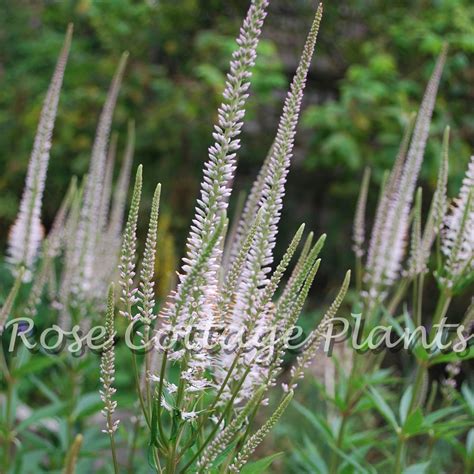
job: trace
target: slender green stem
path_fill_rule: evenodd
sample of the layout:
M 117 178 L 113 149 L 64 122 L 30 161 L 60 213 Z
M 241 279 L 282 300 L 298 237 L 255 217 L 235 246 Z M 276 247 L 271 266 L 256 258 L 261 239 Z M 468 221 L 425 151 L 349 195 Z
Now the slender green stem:
M 5 441 L 3 463 L 4 472 L 8 472 L 10 465 L 12 433 L 12 409 L 13 387 L 13 381 L 10 377 L 7 381 L 7 391 L 6 395 L 5 416 Z
M 113 462 L 114 470 L 115 474 L 119 474 L 119 469 L 117 460 L 116 449 L 114 434 L 113 432 L 109 432 L 109 436 L 111 448 Z M 112 427 L 113 425 L 112 417 L 110 412 L 108 412 L 107 415 L 108 427 Z
M 151 429 L 151 422 L 147 408 L 144 401 L 143 396 L 141 389 L 138 367 L 136 357 L 136 355 L 133 350 L 131 351 L 132 355 L 133 369 L 135 378 L 135 382 L 137 393 L 139 398 L 140 406 L 144 415 L 145 420 L 149 428 Z
M 163 394 L 164 377 L 165 377 L 167 361 L 168 352 L 166 349 L 163 354 L 160 372 L 160 376 L 158 392 L 157 419 L 159 433 L 164 445 L 166 446 L 168 445 L 162 424 L 161 415 L 162 412 L 161 407 L 161 402 Z
M 393 473 L 396 474 L 401 474 L 404 463 L 405 451 L 405 439 L 401 434 L 398 438 L 397 446 L 395 456 L 395 460 Z
M 432 321 L 432 327 L 429 334 L 429 342 L 431 342 L 437 329 L 435 327 L 445 316 L 449 307 L 452 297 L 447 291 L 443 291 L 439 296 L 436 309 Z M 423 381 L 426 375 L 428 368 L 427 364 L 419 364 L 418 366 L 412 393 L 412 397 L 409 409 L 410 414 L 416 407 L 419 398 L 420 392 L 423 386 Z
M 400 303 L 405 294 L 410 282 L 409 278 L 404 278 L 400 283 L 396 289 L 395 293 L 390 301 L 387 306 L 387 312 L 392 315 L 393 315 Z
M 345 429 L 347 424 L 348 418 L 348 413 L 342 413 L 342 419 L 338 430 L 338 434 L 336 442 L 336 446 L 337 450 L 333 449 L 331 453 L 329 474 L 336 474 L 338 469 L 339 461 L 339 455 L 337 451 L 342 448 L 345 435 Z
M 139 431 L 140 424 L 140 420 L 138 416 L 137 417 L 134 426 L 131 445 L 127 464 L 128 466 L 128 470 L 129 474 L 133 474 L 134 470 L 134 460 Z

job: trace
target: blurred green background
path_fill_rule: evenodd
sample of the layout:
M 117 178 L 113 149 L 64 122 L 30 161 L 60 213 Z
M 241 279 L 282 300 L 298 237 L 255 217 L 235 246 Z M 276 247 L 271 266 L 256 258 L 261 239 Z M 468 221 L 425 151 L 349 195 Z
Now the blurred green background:
M 131 56 L 115 117 L 120 147 L 124 147 L 128 119 L 135 119 L 137 130 L 135 163 L 144 163 L 148 204 L 156 181 L 164 183 L 162 224 L 166 229 L 167 266 L 174 267 L 176 257 L 180 255 L 194 204 L 228 63 L 238 28 L 249 2 L 245 0 L 117 0 L 109 1 L 75 0 L 51 1 L 2 0 L 0 12 L 0 227 L 8 229 L 16 214 L 40 108 L 68 22 L 75 23 L 74 41 L 64 82 L 47 181 L 43 215 L 45 224 L 49 226 L 72 173 L 81 176 L 86 172 L 96 123 L 110 80 L 121 52 L 129 49 Z M 329 233 L 318 285 L 318 294 L 337 283 L 352 262 L 350 234 L 355 201 L 363 167 L 371 165 L 375 183 L 380 183 L 384 169 L 391 167 L 408 115 L 416 109 L 443 41 L 450 42 L 450 51 L 437 103 L 421 180 L 428 190 L 434 187 L 443 127 L 452 125 L 451 164 L 451 193 L 456 192 L 474 143 L 473 99 L 474 3 L 467 0 L 410 1 L 354 0 L 347 2 L 327 2 L 316 53 L 311 70 L 286 199 L 280 241 L 283 246 L 302 220 L 317 233 Z M 272 0 L 253 80 L 235 191 L 248 189 L 273 139 L 286 88 L 294 72 L 317 2 L 306 0 Z M 369 206 L 374 206 L 377 193 L 374 183 L 369 194 Z M 428 202 L 431 193 L 426 191 L 423 196 Z

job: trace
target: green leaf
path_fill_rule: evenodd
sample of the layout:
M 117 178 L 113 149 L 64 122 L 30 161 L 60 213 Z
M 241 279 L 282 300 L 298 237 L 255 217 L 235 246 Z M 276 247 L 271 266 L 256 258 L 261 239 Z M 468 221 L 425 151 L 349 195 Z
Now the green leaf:
M 36 373 L 41 371 L 44 369 L 60 363 L 62 360 L 59 356 L 51 357 L 42 357 L 37 354 L 36 353 L 35 357 L 31 357 L 28 362 L 13 371 L 13 376 L 16 378 L 20 378 L 26 375 Z
M 474 459 L 474 428 L 472 428 L 468 433 L 467 437 L 466 438 L 466 451 L 468 459 Z
M 402 424 L 404 424 L 407 418 L 407 416 L 412 397 L 413 387 L 410 385 L 405 391 L 401 399 L 399 410 L 400 418 Z
M 247 464 L 240 470 L 241 474 L 263 474 L 277 458 L 282 456 L 284 454 L 281 452 L 266 457 L 257 461 Z
M 413 412 L 409 415 L 403 427 L 403 431 L 406 435 L 411 436 L 416 434 L 420 432 L 420 430 L 423 426 L 424 418 L 420 408 L 418 408 Z
M 52 418 L 60 414 L 67 405 L 65 402 L 57 402 L 49 405 L 43 408 L 37 409 L 34 410 L 31 416 L 30 416 L 18 424 L 16 430 L 17 433 L 20 433 L 24 430 L 32 425 L 37 423 L 47 418 Z
M 216 458 L 213 462 L 212 465 L 213 468 L 217 468 L 226 458 L 229 453 L 234 449 L 236 445 L 238 440 L 236 439 L 225 448 Z
M 426 414 L 425 420 L 425 424 L 429 425 L 433 425 L 434 424 L 441 419 L 449 415 L 452 415 L 459 412 L 462 408 L 458 406 L 455 407 L 449 407 L 441 409 L 427 415 Z
M 100 411 L 103 405 L 98 392 L 91 392 L 80 397 L 78 402 L 73 413 L 73 419 L 77 420 L 87 416 L 93 413 Z
M 396 431 L 399 430 L 399 426 L 397 422 L 396 418 L 393 412 L 380 393 L 374 388 L 370 387 L 368 391 L 368 394 L 377 409 L 384 417 Z
M 467 406 L 470 412 L 470 413 L 474 415 L 474 393 L 470 388 L 467 382 L 466 382 L 461 386 L 461 391 Z
M 305 451 L 300 453 L 303 457 L 307 458 L 307 462 L 311 463 L 314 467 L 318 473 L 327 474 L 329 470 L 324 460 L 324 458 L 321 454 L 317 446 L 309 437 L 305 435 L 304 440 L 305 447 Z
M 430 461 L 422 463 L 414 464 L 404 469 L 403 474 L 422 474 L 426 473 L 428 468 L 430 464 Z
M 474 346 L 471 345 L 466 351 L 467 352 L 460 353 L 452 351 L 447 353 L 439 353 L 430 359 L 430 365 L 435 365 L 439 364 L 459 361 L 461 362 L 469 360 L 474 358 Z

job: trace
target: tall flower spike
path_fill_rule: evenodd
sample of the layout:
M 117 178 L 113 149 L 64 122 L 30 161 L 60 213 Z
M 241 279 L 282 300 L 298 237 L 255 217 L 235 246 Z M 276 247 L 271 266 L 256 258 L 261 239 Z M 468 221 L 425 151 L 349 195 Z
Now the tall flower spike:
M 442 241 L 442 250 L 447 259 L 446 266 L 448 286 L 452 286 L 460 276 L 466 272 L 470 272 L 474 270 L 474 156 L 472 156 L 458 196 L 453 202 L 445 219 L 445 229 Z
M 218 111 L 218 121 L 213 134 L 215 142 L 209 149 L 209 158 L 204 167 L 204 175 L 201 187 L 200 199 L 197 200 L 196 212 L 187 242 L 187 261 L 194 262 L 203 246 L 213 232 L 221 217 L 222 210 L 227 209 L 228 201 L 231 190 L 229 186 L 234 174 L 235 168 L 236 151 L 240 148 L 240 141 L 238 137 L 241 131 L 250 82 L 251 70 L 255 62 L 257 47 L 269 0 L 253 0 L 237 39 L 238 48 L 233 54 L 223 96 L 224 100 Z M 220 251 L 217 245 L 215 259 Z
M 113 414 L 117 406 L 117 402 L 113 400 L 113 396 L 117 390 L 113 387 L 115 376 L 115 363 L 114 340 L 115 334 L 114 323 L 115 303 L 114 286 L 112 282 L 109 287 L 108 294 L 105 326 L 106 332 L 106 337 L 101 358 L 100 369 L 100 380 L 102 384 L 102 388 L 99 392 L 104 405 L 102 413 L 106 419 L 106 429 L 102 431 L 110 435 L 115 432 L 119 424 L 119 420 L 113 421 Z
M 273 414 L 260 429 L 247 440 L 240 450 L 233 463 L 229 467 L 229 472 L 236 473 L 241 472 L 242 467 L 246 464 L 251 455 L 269 432 L 272 430 L 283 414 L 293 397 L 293 393 L 291 390 L 283 399 Z
M 120 277 L 121 295 L 120 300 L 124 309 L 120 311 L 120 315 L 132 320 L 132 307 L 137 301 L 136 294 L 137 290 L 134 286 L 134 282 L 136 262 L 136 255 L 137 239 L 136 234 L 142 187 L 142 165 L 138 166 L 130 209 L 126 226 L 124 231 L 122 247 L 119 266 Z
M 161 184 L 158 184 L 155 190 L 152 205 L 148 231 L 143 258 L 142 266 L 140 274 L 140 281 L 138 293 L 140 318 L 147 326 L 157 317 L 154 313 L 155 300 L 154 283 L 153 279 L 155 270 L 155 263 L 157 240 L 158 222 L 161 188 Z
M 94 287 L 89 295 L 95 295 L 99 300 L 106 290 L 109 283 L 113 278 L 117 263 L 119 250 L 117 247 L 117 240 L 110 237 L 108 233 L 108 227 L 110 206 L 111 202 L 113 177 L 117 146 L 118 134 L 114 133 L 112 136 L 107 156 L 106 166 L 100 202 L 98 220 L 96 224 L 97 230 L 96 244 L 94 266 Z
M 437 61 L 433 73 L 428 83 L 426 91 L 418 113 L 411 142 L 398 184 L 392 187 L 390 182 L 386 194 L 387 203 L 383 221 L 377 235 L 373 236 L 375 240 L 368 258 L 369 282 L 369 297 L 371 301 L 384 294 L 384 288 L 389 287 L 398 276 L 405 251 L 407 229 L 408 231 L 410 209 L 417 180 L 421 165 L 428 136 L 430 123 L 439 84 L 446 57 L 447 48 L 444 47 Z
M 28 168 L 25 185 L 17 218 L 10 231 L 8 245 L 8 261 L 16 267 L 24 266 L 26 270 L 23 274 L 24 281 L 31 279 L 31 274 L 40 246 L 43 235 L 43 230 L 41 222 L 41 213 L 42 201 L 50 154 L 54 126 L 63 79 L 71 43 L 73 28 L 71 23 L 68 28 L 62 50 L 59 56 L 53 76 L 46 96 L 43 105 Z
M 377 205 L 376 212 L 369 245 L 366 266 L 370 274 L 374 273 L 375 263 L 378 259 L 378 254 L 380 250 L 382 235 L 386 222 L 389 204 L 392 196 L 400 184 L 400 179 L 409 145 L 413 129 L 415 119 L 415 115 L 412 115 L 405 127 L 403 136 L 394 165 L 390 173 L 385 173 Z
M 78 252 L 76 256 L 76 265 L 79 272 L 76 276 L 75 289 L 76 293 L 87 292 L 91 289 L 97 241 L 100 234 L 97 225 L 99 218 L 101 198 L 104 184 L 107 149 L 114 111 L 128 56 L 126 51 L 122 56 L 108 92 L 107 97 L 100 116 L 92 151 L 87 181 L 84 192 L 84 197 L 77 237 L 78 244 Z
M 196 263 L 203 249 L 211 239 L 222 218 L 222 213 L 226 211 L 231 190 L 230 185 L 232 181 L 235 169 L 236 152 L 240 146 L 239 136 L 241 131 L 250 82 L 251 70 L 255 62 L 257 47 L 269 0 L 252 0 L 251 4 L 237 40 L 238 48 L 233 54 L 223 96 L 224 100 L 218 111 L 218 122 L 215 126 L 213 136 L 216 142 L 209 149 L 209 158 L 204 167 L 204 176 L 201 185 L 200 199 L 197 200 L 196 212 L 187 241 L 187 254 L 183 261 L 182 273 L 174 299 L 176 304 L 184 305 L 183 298 L 190 301 L 192 311 L 182 314 L 187 325 L 196 319 L 203 320 L 202 315 L 207 315 L 206 322 L 211 322 L 209 317 L 216 302 L 218 263 L 222 255 L 221 234 L 210 256 L 199 269 L 200 274 L 194 277 L 203 280 L 189 295 L 183 294 L 183 286 L 191 272 L 196 273 Z M 168 320 L 176 321 L 177 311 L 170 306 L 168 308 Z
M 366 167 L 364 173 L 357 204 L 353 228 L 353 243 L 354 241 L 353 249 L 357 258 L 362 258 L 364 254 L 365 232 L 365 215 L 370 175 L 370 168 Z
M 265 211 L 251 249 L 237 297 L 237 306 L 241 314 L 251 318 L 255 317 L 255 311 L 258 306 L 258 290 L 269 282 L 266 275 L 273 260 L 273 253 L 282 206 L 286 180 L 289 169 L 298 119 L 308 72 L 316 43 L 320 23 L 322 16 L 322 4 L 319 4 L 314 20 L 307 38 L 299 64 L 285 101 L 266 175 L 260 205 Z

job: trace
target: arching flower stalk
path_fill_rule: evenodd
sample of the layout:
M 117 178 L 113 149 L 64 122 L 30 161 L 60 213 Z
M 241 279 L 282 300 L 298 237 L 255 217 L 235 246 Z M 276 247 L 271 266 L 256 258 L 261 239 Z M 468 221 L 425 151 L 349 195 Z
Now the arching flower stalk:
M 69 25 L 63 47 L 58 59 L 56 66 L 43 106 L 28 167 L 25 185 L 18 215 L 10 231 L 8 242 L 8 260 L 14 268 L 24 267 L 23 277 L 25 281 L 31 280 L 33 268 L 39 251 L 44 232 L 41 222 L 41 213 L 42 201 L 49 161 L 52 137 L 62 84 L 70 48 L 73 29 L 72 25 Z

